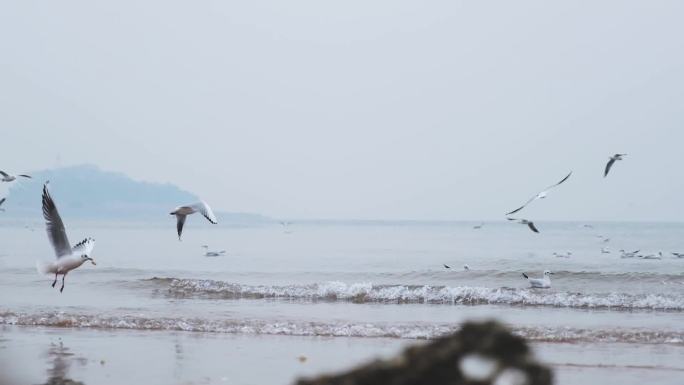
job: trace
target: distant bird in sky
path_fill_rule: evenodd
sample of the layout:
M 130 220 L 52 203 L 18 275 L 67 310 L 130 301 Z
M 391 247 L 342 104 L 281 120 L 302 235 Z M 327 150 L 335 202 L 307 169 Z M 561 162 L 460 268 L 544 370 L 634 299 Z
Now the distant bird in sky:
M 6 198 L 2 198 L 1 200 L 0 198 L 0 211 L 3 211 L 4 213 L 5 209 L 1 207 L 2 205 L 6 200 Z
M 95 244 L 95 240 L 91 238 L 87 238 L 71 247 L 67 237 L 65 228 L 56 206 L 48 190 L 48 181 L 43 186 L 42 204 L 43 215 L 46 221 L 46 225 L 48 237 L 55 251 L 57 261 L 40 266 L 38 270 L 44 274 L 51 273 L 55 275 L 52 287 L 56 285 L 58 274 L 63 276 L 60 292 L 64 291 L 65 279 L 68 272 L 77 268 L 87 261 L 91 261 L 92 265 L 97 265 L 90 256 Z
M 226 252 L 225 250 L 217 251 L 213 251 L 209 250 L 209 246 L 207 245 L 202 245 L 201 247 L 205 249 L 205 253 L 204 256 L 211 257 L 215 257 L 224 255 Z
M 5 172 L 0 170 L 0 175 L 2 176 L 2 180 L 1 178 L 0 181 L 5 182 L 11 182 L 15 180 L 16 180 L 17 177 L 32 178 L 31 176 L 25 174 L 21 174 L 17 175 L 18 176 L 8 174 Z
M 473 226 L 473 229 L 480 229 L 484 226 L 484 222 L 481 222 L 480 224 Z
M 538 229 L 535 226 L 533 222 L 526 219 L 522 219 L 510 218 L 511 217 L 507 218 L 509 221 L 518 221 L 516 222 L 523 225 L 527 225 L 530 229 L 531 230 L 536 233 L 539 233 Z
M 510 215 L 516 213 L 524 208 L 533 201 L 546 198 L 550 190 L 558 186 L 563 183 L 572 175 L 572 170 L 568 175 L 558 182 L 548 187 L 531 198 L 524 204 L 518 208 L 505 214 Z
M 177 231 L 179 240 L 181 240 L 181 236 L 183 228 L 187 215 L 190 215 L 199 212 L 210 222 L 213 224 L 218 224 L 217 220 L 208 204 L 203 201 L 188 205 L 180 206 L 175 209 L 169 215 L 175 215 L 177 219 Z
M 547 270 L 543 273 L 543 278 L 529 278 L 526 273 L 522 273 L 523 277 L 527 279 L 529 283 L 532 288 L 550 288 L 551 286 L 550 275 L 555 274 Z
M 604 174 L 604 178 L 606 177 L 613 166 L 613 164 L 618 160 L 622 160 L 624 155 L 625 156 L 628 154 L 616 154 L 612 156 L 611 156 L 608 162 L 605 167 Z

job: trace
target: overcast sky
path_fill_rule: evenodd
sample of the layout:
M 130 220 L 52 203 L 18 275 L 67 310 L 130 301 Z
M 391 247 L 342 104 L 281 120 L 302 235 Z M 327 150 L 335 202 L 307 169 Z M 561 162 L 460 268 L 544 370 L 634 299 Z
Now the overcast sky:
M 684 2 L 678 1 L 385 1 L 97 1 L 2 1 L 0 8 L 0 169 L 16 173 L 87 162 L 146 181 L 170 182 L 198 194 L 219 210 L 256 212 L 276 217 L 303 218 L 411 219 L 500 219 L 536 192 L 574 170 L 572 178 L 547 199 L 520 213 L 532 219 L 681 220 L 684 208 Z M 604 181 L 602 172 L 609 156 L 617 151 L 629 154 Z

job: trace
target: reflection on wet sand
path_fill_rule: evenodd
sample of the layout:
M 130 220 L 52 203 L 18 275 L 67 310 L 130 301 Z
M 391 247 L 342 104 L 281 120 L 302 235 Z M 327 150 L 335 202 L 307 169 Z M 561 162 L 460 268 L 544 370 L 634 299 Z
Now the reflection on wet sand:
M 68 347 L 65 347 L 60 338 L 59 344 L 51 343 L 49 348 L 46 354 L 48 362 L 51 366 L 47 371 L 48 377 L 44 385 L 84 385 L 84 383 L 68 378 L 68 373 L 73 362 L 77 362 L 84 366 L 87 362 L 87 359 L 74 357 L 74 353 L 70 352 Z

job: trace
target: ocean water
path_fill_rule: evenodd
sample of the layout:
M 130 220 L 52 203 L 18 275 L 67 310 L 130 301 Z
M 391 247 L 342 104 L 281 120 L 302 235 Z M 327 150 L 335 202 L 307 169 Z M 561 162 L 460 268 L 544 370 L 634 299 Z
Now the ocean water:
M 679 353 L 684 345 L 684 259 L 675 258 L 670 252 L 684 252 L 684 224 L 658 223 L 579 223 L 538 222 L 540 234 L 531 233 L 525 226 L 500 222 L 485 223 L 482 229 L 473 229 L 474 223 L 420 223 L 416 222 L 358 223 L 293 223 L 286 232 L 278 224 L 253 227 L 208 226 L 197 218 L 189 218 L 182 243 L 177 240 L 172 219 L 168 224 L 72 223 L 65 218 L 72 244 L 90 235 L 97 240 L 93 255 L 98 266 L 86 264 L 67 275 L 64 293 L 50 286 L 54 277 L 37 275 L 36 261 L 51 259 L 53 254 L 42 224 L 0 223 L 0 324 L 25 327 L 152 332 L 214 333 L 237 336 L 285 336 L 413 341 L 429 339 L 458 329 L 464 320 L 497 319 L 509 325 L 514 332 L 544 346 L 593 344 L 670 347 Z M 553 270 L 551 289 L 530 289 L 521 273 L 540 277 L 543 270 Z M 619 249 L 655 254 L 662 250 L 662 259 L 620 258 Z M 202 244 L 227 253 L 219 257 L 203 257 Z M 563 361 L 562 355 L 553 362 L 562 369 L 577 363 Z M 554 257 L 553 252 L 565 254 L 572 251 L 570 258 Z M 601 253 L 603 246 L 612 252 Z

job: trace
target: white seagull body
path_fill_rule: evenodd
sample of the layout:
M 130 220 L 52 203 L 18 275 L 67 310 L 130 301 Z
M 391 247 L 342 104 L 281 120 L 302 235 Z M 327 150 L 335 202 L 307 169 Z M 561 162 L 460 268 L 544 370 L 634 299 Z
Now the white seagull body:
M 550 288 L 551 286 L 550 275 L 555 273 L 553 273 L 547 270 L 543 274 L 543 278 L 530 278 L 525 274 L 527 273 L 522 273 L 523 277 L 527 279 L 529 283 L 532 288 Z
M 175 215 L 177 219 L 177 232 L 180 241 L 181 239 L 182 230 L 187 216 L 198 212 L 199 212 L 210 222 L 213 224 L 218 224 L 217 220 L 208 204 L 202 201 L 196 203 L 188 205 L 180 206 L 174 209 L 169 215 Z
M 0 170 L 0 176 L 2 176 L 1 180 L 0 181 L 5 182 L 10 182 L 15 181 L 17 177 L 32 178 L 31 176 L 25 174 L 21 174 L 17 175 L 18 176 L 8 174 L 5 172 Z
M 205 249 L 205 253 L 204 256 L 211 257 L 216 257 L 224 255 L 226 252 L 225 250 L 217 251 L 210 251 L 208 247 L 208 245 L 202 245 L 201 247 Z
M 546 198 L 550 190 L 558 186 L 563 183 L 572 175 L 572 170 L 568 175 L 558 182 L 548 187 L 531 198 L 524 204 L 520 207 L 505 214 L 510 215 L 516 213 L 524 208 L 533 201 Z
M 92 265 L 97 265 L 90 256 L 95 244 L 95 240 L 91 238 L 87 238 L 72 247 L 71 247 L 67 237 L 64 225 L 58 212 L 57 208 L 48 191 L 48 182 L 43 186 L 42 203 L 43 215 L 46 221 L 46 226 L 48 237 L 55 251 L 57 259 L 55 262 L 44 264 L 39 267 L 39 271 L 44 274 L 55 274 L 55 278 L 52 284 L 53 288 L 57 281 L 57 277 L 60 273 L 63 277 L 60 292 L 63 292 L 65 278 L 68 272 L 77 268 L 87 261 L 91 261 Z
M 604 178 L 607 177 L 607 176 L 613 165 L 617 160 L 623 160 L 623 156 L 625 156 L 628 154 L 616 154 L 613 156 L 611 156 L 607 164 L 606 165 L 604 172 Z
M 510 221 L 518 221 L 516 222 L 523 225 L 527 225 L 530 229 L 532 231 L 536 233 L 539 233 L 538 229 L 535 226 L 533 222 L 526 219 L 506 218 Z
M 634 258 L 640 250 L 638 250 L 631 252 L 627 252 L 623 249 L 619 250 L 621 253 L 621 258 Z

